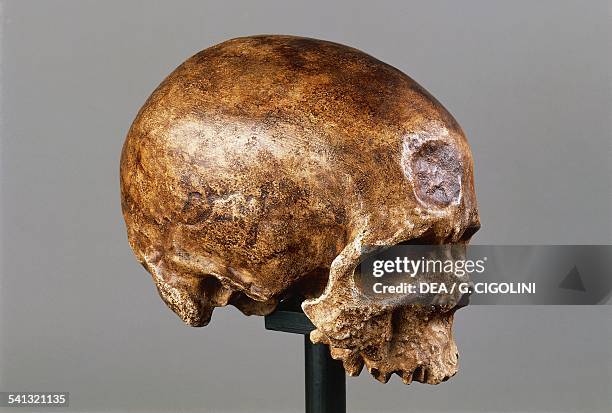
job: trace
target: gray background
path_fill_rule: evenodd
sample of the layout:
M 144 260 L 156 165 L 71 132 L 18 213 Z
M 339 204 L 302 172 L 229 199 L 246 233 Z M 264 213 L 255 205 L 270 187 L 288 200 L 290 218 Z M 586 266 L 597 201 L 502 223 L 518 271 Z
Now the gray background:
M 197 51 L 234 36 L 263 33 L 288 33 L 328 39 L 355 46 L 407 72 L 434 95 L 455 115 L 469 136 L 476 164 L 476 184 L 483 227 L 473 241 L 482 244 L 611 243 L 611 152 L 612 120 L 611 3 L 601 2 L 465 1 L 433 2 L 260 2 L 22 1 L 2 2 L 2 248 L 0 326 L 0 391 L 70 391 L 72 411 L 302 411 L 302 342 L 299 336 L 264 331 L 262 318 L 246 318 L 232 308 L 218 309 L 209 328 L 189 329 L 162 304 L 148 275 L 135 261 L 128 246 L 119 207 L 118 162 L 122 142 L 133 117 L 150 92 L 175 66 Z M 612 411 L 611 307 L 540 307 L 471 307 L 457 313 L 455 334 L 462 357 L 459 375 L 438 386 L 404 385 L 396 378 L 383 386 L 366 374 L 348 381 L 349 411 L 459 412 L 578 411 Z

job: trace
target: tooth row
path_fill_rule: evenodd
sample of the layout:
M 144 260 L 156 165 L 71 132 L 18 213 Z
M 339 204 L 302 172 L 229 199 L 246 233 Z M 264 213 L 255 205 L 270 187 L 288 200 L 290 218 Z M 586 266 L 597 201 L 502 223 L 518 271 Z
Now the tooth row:
M 383 383 L 387 383 L 395 372 L 405 384 L 411 384 L 413 380 L 418 382 L 427 383 L 428 375 L 427 369 L 422 366 L 418 366 L 412 371 L 405 371 L 399 370 L 391 372 L 385 372 L 373 366 L 367 366 L 368 371 L 374 378 Z M 353 376 L 358 376 L 363 368 L 364 364 L 364 358 L 360 355 L 356 355 L 354 354 L 345 358 L 338 356 L 341 354 L 333 354 L 337 352 L 332 352 L 332 357 L 335 359 L 343 359 L 343 365 L 348 375 Z M 449 377 L 445 377 L 442 381 L 445 381 Z
M 401 371 L 401 370 L 390 373 L 381 371 L 377 368 L 373 367 L 369 368 L 368 369 L 371 375 L 379 381 L 383 383 L 387 383 L 393 373 L 399 376 L 402 380 L 404 384 L 410 384 L 414 381 L 424 383 L 430 383 L 429 381 L 430 377 L 426 368 L 422 366 L 418 366 L 412 371 Z M 440 381 L 446 381 L 450 377 L 446 376 Z
M 372 376 L 382 383 L 387 383 L 392 375 L 397 374 L 405 384 L 410 384 L 414 381 L 423 383 L 436 384 L 447 380 L 456 373 L 456 361 L 456 352 L 453 352 L 454 358 L 441 366 L 450 368 L 442 370 L 437 365 L 429 366 L 427 362 L 419 361 L 408 358 L 403 360 L 401 356 L 405 356 L 405 352 L 396 352 L 399 356 L 390 358 L 382 356 L 378 353 L 388 354 L 389 348 L 384 351 L 379 349 L 377 354 L 372 355 L 365 349 L 357 351 L 344 347 L 335 346 L 326 334 L 317 329 L 312 332 L 310 337 L 313 342 L 327 344 L 330 348 L 330 352 L 333 359 L 342 361 L 345 370 L 349 376 L 358 376 L 365 365 Z

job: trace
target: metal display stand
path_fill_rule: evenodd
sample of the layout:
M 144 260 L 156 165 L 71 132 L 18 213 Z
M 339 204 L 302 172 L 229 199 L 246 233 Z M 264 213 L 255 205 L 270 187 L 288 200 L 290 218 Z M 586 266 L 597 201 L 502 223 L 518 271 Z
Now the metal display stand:
M 322 344 L 311 344 L 309 337 L 309 333 L 316 328 L 304 314 L 298 301 L 281 302 L 275 312 L 265 317 L 265 329 L 304 335 L 305 371 L 305 413 L 346 413 L 346 382 L 345 371 L 341 362 L 331 358 L 328 347 Z

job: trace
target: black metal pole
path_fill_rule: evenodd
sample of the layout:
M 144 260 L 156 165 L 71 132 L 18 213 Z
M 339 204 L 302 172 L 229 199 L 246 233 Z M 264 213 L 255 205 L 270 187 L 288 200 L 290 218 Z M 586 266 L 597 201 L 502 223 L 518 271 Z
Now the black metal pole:
M 304 335 L 305 369 L 305 413 L 346 413 L 346 380 L 345 371 L 341 362 L 332 359 L 327 346 L 320 344 L 312 344 L 309 338 L 309 333 L 316 328 L 303 313 L 300 305 L 302 300 L 296 299 L 281 302 L 275 312 L 265 316 L 265 329 Z
M 322 344 L 312 344 L 307 333 L 304 337 L 305 363 L 305 397 L 306 413 L 346 413 L 346 383 L 345 372 L 342 363 L 331 358 L 328 348 Z

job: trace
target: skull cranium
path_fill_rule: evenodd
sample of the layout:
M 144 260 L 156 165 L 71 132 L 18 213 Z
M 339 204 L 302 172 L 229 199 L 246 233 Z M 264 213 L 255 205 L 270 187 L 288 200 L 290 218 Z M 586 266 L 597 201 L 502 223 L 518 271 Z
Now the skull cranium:
M 464 134 L 452 116 L 418 84 L 396 69 L 360 51 L 331 42 L 288 36 L 256 36 L 230 40 L 194 55 L 169 75 L 148 99 L 130 128 L 121 157 L 121 194 L 129 241 L 138 259 L 152 275 L 162 298 L 186 323 L 195 326 L 207 325 L 214 308 L 231 304 L 247 314 L 269 314 L 280 300 L 297 295 L 305 298 L 303 310 L 316 327 L 310 339 L 330 345 L 332 356 L 343 361 L 348 374 L 357 375 L 364 364 L 376 378 L 384 382 L 395 372 L 405 380 L 437 383 L 456 373 L 457 357 L 451 329 L 454 310 L 414 306 L 393 307 L 360 302 L 354 291 L 353 274 L 364 246 L 417 242 L 438 244 L 467 242 L 479 225 L 473 182 L 472 159 Z

